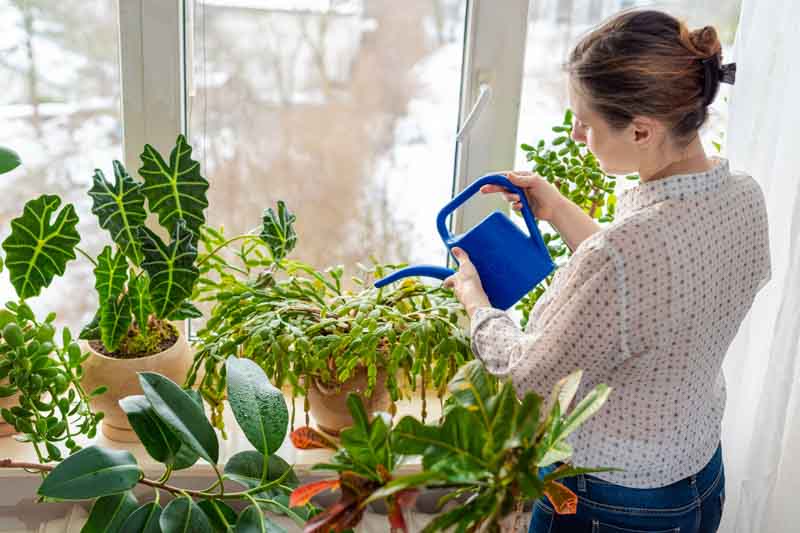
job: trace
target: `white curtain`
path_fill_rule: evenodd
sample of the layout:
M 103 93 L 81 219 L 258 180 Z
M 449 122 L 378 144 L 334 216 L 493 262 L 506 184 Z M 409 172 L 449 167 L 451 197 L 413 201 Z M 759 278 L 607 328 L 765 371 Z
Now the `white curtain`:
M 772 280 L 760 293 L 731 348 L 724 365 L 728 386 L 728 400 L 723 426 L 723 453 L 726 465 L 726 503 L 721 531 L 727 533 L 800 532 L 800 504 L 796 501 L 800 488 L 800 343 L 800 104 L 800 68 L 796 45 L 800 26 L 800 3 L 796 0 L 744 0 L 734 52 L 738 68 L 736 84 L 731 94 L 726 151 L 733 168 L 749 171 L 762 186 L 768 209 L 772 258 Z

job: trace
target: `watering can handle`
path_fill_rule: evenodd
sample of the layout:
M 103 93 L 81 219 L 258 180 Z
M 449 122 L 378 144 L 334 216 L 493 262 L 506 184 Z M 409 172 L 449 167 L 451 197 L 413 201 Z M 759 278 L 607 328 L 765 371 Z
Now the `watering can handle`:
M 446 221 L 448 216 L 477 192 L 482 186 L 491 184 L 501 186 L 519 195 L 522 206 L 521 211 L 531 238 L 545 253 L 547 250 L 537 226 L 535 218 L 523 191 L 513 184 L 506 176 L 498 174 L 492 174 L 477 179 L 459 194 L 452 199 L 439 213 L 437 217 L 437 228 L 442 239 L 449 249 L 453 239 L 447 227 Z

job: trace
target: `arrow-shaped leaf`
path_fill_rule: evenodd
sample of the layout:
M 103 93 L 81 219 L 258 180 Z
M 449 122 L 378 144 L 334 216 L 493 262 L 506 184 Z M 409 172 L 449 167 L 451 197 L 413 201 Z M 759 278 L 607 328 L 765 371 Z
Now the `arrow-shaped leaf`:
M 148 319 L 153 310 L 150 298 L 149 287 L 149 277 L 144 275 L 137 275 L 132 269 L 129 274 L 128 289 L 128 296 L 134 318 L 135 317 L 137 325 L 141 334 L 146 336 L 148 324 Z
M 297 242 L 297 237 L 293 225 L 296 220 L 296 216 L 289 211 L 283 201 L 278 201 L 277 206 L 277 213 L 271 208 L 266 209 L 263 214 L 262 221 L 262 231 L 260 235 L 261 239 L 267 243 L 272 253 L 273 260 L 279 261 L 288 255 L 293 249 Z
M 66 263 L 76 258 L 74 249 L 81 239 L 76 229 L 78 218 L 72 205 L 68 204 L 58 213 L 54 221 L 51 219 L 61 205 L 61 199 L 54 195 L 43 195 L 26 203 L 22 216 L 11 221 L 11 234 L 3 243 L 3 247 L 6 252 L 6 264 L 11 276 L 11 281 L 21 299 L 37 296 L 43 287 L 48 287 L 55 275 L 64 275 Z
M 100 329 L 102 342 L 107 351 L 113 352 L 118 348 L 121 341 L 130 327 L 132 320 L 130 301 L 127 295 L 121 295 L 121 297 L 113 298 L 105 302 L 101 302 L 100 311 Z
M 146 212 L 144 206 L 144 197 L 141 191 L 142 185 L 134 180 L 119 161 L 113 161 L 115 180 L 113 185 L 107 181 L 101 170 L 95 170 L 93 178 L 93 185 L 89 192 L 93 202 L 92 213 L 98 217 L 101 228 L 108 230 L 113 240 L 127 256 L 131 258 L 137 266 L 141 261 L 138 238 L 138 229 L 143 226 L 146 218 Z
M 118 251 L 115 255 L 113 252 L 111 246 L 106 246 L 98 257 L 97 264 L 94 270 L 95 278 L 95 287 L 98 293 L 99 301 L 102 302 L 117 298 L 123 291 L 126 278 L 127 264 L 124 254 Z
M 195 283 L 199 276 L 199 271 L 195 264 L 197 251 L 192 242 L 192 233 L 188 230 L 181 220 L 174 228 L 170 245 L 166 246 L 162 240 L 147 227 L 140 228 L 140 233 L 144 258 L 142 266 L 150 278 L 149 290 L 155 316 L 164 319 L 170 316 L 181 306 L 182 302 L 191 296 Z
M 180 220 L 184 220 L 189 231 L 195 236 L 199 235 L 199 228 L 205 224 L 204 210 L 208 207 L 207 194 L 209 183 L 200 173 L 200 164 L 191 158 L 192 147 L 188 144 L 184 136 L 180 134 L 170 156 L 170 161 L 168 165 L 159 153 L 150 144 L 146 145 L 141 157 L 144 166 L 138 170 L 144 181 L 142 192 L 147 198 L 150 211 L 158 213 L 159 223 L 172 235 Z

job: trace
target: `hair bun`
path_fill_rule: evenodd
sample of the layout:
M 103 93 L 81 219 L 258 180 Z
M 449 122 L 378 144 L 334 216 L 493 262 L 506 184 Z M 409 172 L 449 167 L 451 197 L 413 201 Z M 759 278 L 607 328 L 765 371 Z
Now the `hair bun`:
M 694 30 L 689 33 L 689 40 L 695 52 L 702 58 L 707 58 L 722 52 L 722 47 L 716 29 L 712 26 L 706 26 L 702 28 Z

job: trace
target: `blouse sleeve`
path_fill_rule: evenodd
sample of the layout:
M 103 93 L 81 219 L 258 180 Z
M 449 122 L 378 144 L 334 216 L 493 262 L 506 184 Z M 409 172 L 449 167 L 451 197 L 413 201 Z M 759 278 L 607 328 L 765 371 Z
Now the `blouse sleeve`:
M 588 372 L 597 367 L 613 364 L 623 355 L 622 296 L 618 281 L 623 278 L 611 251 L 602 247 L 581 247 L 556 274 L 548 291 L 556 291 L 542 296 L 546 300 L 532 313 L 527 332 L 522 332 L 507 314 L 499 310 L 485 307 L 475 311 L 471 326 L 472 351 L 485 365 L 489 372 L 502 378 L 511 378 L 518 392 L 523 393 L 531 390 L 546 397 L 557 381 L 579 368 Z

